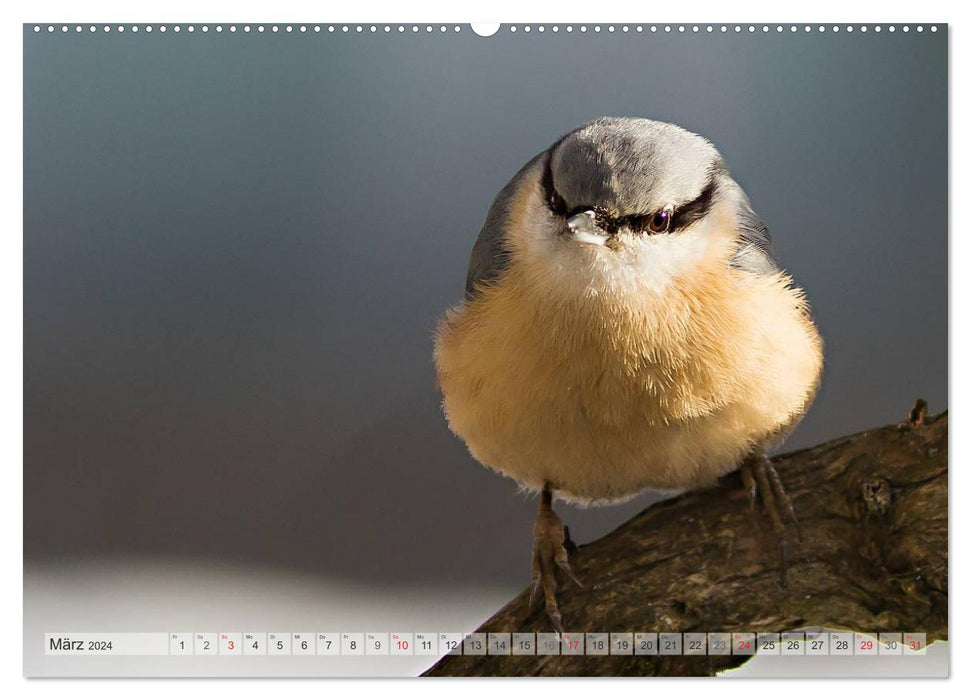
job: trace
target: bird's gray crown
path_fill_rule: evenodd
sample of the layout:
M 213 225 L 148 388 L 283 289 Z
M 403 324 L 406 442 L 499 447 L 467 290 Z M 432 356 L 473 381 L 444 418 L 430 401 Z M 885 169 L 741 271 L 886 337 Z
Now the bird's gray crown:
M 572 131 L 550 149 L 549 176 L 556 191 L 570 210 L 586 207 L 603 209 L 616 216 L 648 214 L 670 204 L 677 205 L 695 199 L 711 184 L 715 175 L 723 169 L 721 157 L 716 148 L 704 138 L 672 124 L 639 118 L 603 117 Z

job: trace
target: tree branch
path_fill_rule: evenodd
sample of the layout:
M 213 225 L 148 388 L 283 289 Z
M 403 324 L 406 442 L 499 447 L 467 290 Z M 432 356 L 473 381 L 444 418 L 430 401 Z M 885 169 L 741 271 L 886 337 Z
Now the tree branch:
M 773 460 L 794 502 L 802 539 L 791 533 L 788 588 L 779 585 L 778 541 L 764 512 L 751 510 L 737 471 L 727 476 L 713 489 L 689 493 L 648 508 L 605 537 L 581 547 L 570 558 L 584 590 L 563 580 L 558 594 L 566 628 L 579 632 L 770 632 L 814 628 L 873 632 L 926 631 L 928 642 L 947 638 L 947 424 L 947 413 L 929 418 L 925 403 L 919 401 L 903 423 L 840 438 L 820 446 L 780 456 Z M 424 675 L 448 676 L 569 675 L 708 675 L 740 665 L 747 658 L 727 656 L 445 656 Z M 552 631 L 543 611 L 529 614 L 525 590 L 477 630 L 481 632 L 527 632 Z

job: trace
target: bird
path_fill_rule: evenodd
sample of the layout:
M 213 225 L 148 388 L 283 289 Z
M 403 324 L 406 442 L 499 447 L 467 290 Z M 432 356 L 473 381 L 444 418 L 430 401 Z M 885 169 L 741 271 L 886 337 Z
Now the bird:
M 792 503 L 767 453 L 779 445 L 806 414 L 817 392 L 823 367 L 823 344 L 804 292 L 774 259 L 770 234 L 711 141 L 674 124 L 637 117 L 600 117 L 571 130 L 526 163 L 496 195 L 470 253 L 464 298 L 445 312 L 435 331 L 434 360 L 446 423 L 479 463 L 516 481 L 524 492 L 541 496 L 532 535 L 529 610 L 536 612 L 541 598 L 554 629 L 564 631 L 557 595 L 556 571 L 583 587 L 571 569 L 569 532 L 553 508 L 554 499 L 583 506 L 617 504 L 648 490 L 686 491 L 706 487 L 738 469 L 753 509 L 759 497 L 780 539 L 782 586 L 786 581 L 789 524 L 799 530 Z

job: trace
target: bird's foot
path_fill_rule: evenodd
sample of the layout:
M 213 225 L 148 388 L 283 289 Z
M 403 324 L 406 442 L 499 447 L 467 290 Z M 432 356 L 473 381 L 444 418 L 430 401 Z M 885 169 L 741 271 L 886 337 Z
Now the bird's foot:
M 780 544 L 780 585 L 785 588 L 788 582 L 787 577 L 789 558 L 789 548 L 788 531 L 784 517 L 791 523 L 798 539 L 802 540 L 799 526 L 792 503 L 772 462 L 760 451 L 745 458 L 741 465 L 741 475 L 743 483 L 750 496 L 750 509 L 754 510 L 756 499 L 760 494 L 765 511 L 769 517 Z
M 550 620 L 557 632 L 564 633 L 564 628 L 556 597 L 556 585 L 555 573 L 556 569 L 562 570 L 579 588 L 583 587 L 573 572 L 569 564 L 567 542 L 572 545 L 561 519 L 552 509 L 552 492 L 547 485 L 542 493 L 539 511 L 534 525 L 533 538 L 529 609 L 532 613 L 538 607 L 541 590 L 545 600 L 546 610 Z

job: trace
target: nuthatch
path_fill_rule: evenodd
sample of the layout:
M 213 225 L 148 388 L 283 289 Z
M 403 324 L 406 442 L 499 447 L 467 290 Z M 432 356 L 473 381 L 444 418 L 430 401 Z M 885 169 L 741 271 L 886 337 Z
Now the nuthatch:
M 603 504 L 627 499 L 646 489 L 688 489 L 706 486 L 738 467 L 753 500 L 759 492 L 781 541 L 784 585 L 787 543 L 780 509 L 794 519 L 790 501 L 764 452 L 786 436 L 812 404 L 821 373 L 823 347 L 803 294 L 772 257 L 769 234 L 711 142 L 674 125 L 645 119 L 604 117 L 575 129 L 528 162 L 497 195 L 472 251 L 464 301 L 447 312 L 437 331 L 435 358 L 448 423 L 479 462 L 542 494 L 533 536 L 531 609 L 543 592 L 551 622 L 562 631 L 554 574 L 557 567 L 572 578 L 562 522 L 552 508 L 553 497 L 582 504 Z

